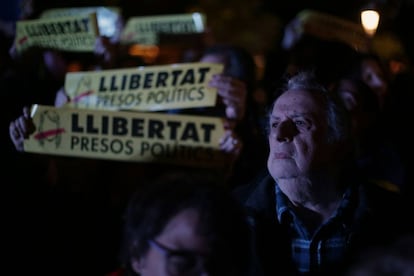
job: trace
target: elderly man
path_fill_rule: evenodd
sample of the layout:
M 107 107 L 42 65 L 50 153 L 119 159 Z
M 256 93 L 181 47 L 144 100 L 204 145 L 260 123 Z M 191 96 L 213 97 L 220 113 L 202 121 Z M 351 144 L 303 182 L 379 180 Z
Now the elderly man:
M 255 252 L 253 275 L 342 275 L 360 252 L 373 246 L 386 243 L 411 230 L 398 219 L 403 207 L 398 194 L 389 192 L 363 179 L 353 165 L 348 118 L 342 106 L 324 86 L 320 83 L 312 72 L 300 72 L 291 78 L 274 102 L 269 117 L 268 127 L 269 155 L 265 174 L 249 185 L 239 187 L 235 190 L 235 194 L 247 210 L 252 229 Z

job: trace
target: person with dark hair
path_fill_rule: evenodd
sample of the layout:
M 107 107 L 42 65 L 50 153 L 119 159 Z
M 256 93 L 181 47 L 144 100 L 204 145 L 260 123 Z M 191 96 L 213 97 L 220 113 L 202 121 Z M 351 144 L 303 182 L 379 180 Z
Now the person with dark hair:
M 355 166 L 352 151 L 350 120 L 344 107 L 336 95 L 325 87 L 312 71 L 300 71 L 287 80 L 285 87 L 279 91 L 269 115 L 268 132 L 269 152 L 267 164 L 268 171 L 250 184 L 238 188 L 234 191 L 235 195 L 246 208 L 253 233 L 257 270 L 254 275 L 342 275 L 356 253 L 375 244 L 386 244 L 402 234 L 413 232 L 409 219 L 401 219 L 399 213 L 403 212 L 405 205 L 398 193 L 394 193 L 367 181 Z
M 245 48 L 229 44 L 214 44 L 205 49 L 199 61 L 204 62 L 220 63 L 224 65 L 224 73 L 215 75 L 209 85 L 216 88 L 219 96 L 219 101 L 214 109 L 222 113 L 224 112 L 223 116 L 229 119 L 230 124 L 229 128 L 233 128 L 239 139 L 239 144 L 240 153 L 235 160 L 232 171 L 227 180 L 227 185 L 233 187 L 249 182 L 261 169 L 265 165 L 267 148 L 265 142 L 264 127 L 263 122 L 265 117 L 261 112 L 261 105 L 255 101 L 254 94 L 257 88 L 256 71 L 257 68 L 252 55 Z
M 140 187 L 131 198 L 125 212 L 124 221 L 124 239 L 121 255 L 123 265 L 122 275 L 175 275 L 229 275 L 239 276 L 246 274 L 249 255 L 249 230 L 244 217 L 244 211 L 228 190 L 216 184 L 210 179 L 200 175 L 188 173 L 172 173 L 162 175 Z
M 350 113 L 354 146 L 355 146 L 354 153 L 357 165 L 368 179 L 393 191 L 401 192 L 406 188 L 407 180 L 407 176 L 406 167 L 400 154 L 394 144 L 384 134 L 384 125 L 381 108 L 376 94 L 364 81 L 351 75 L 344 75 L 338 82 L 334 90 L 342 100 L 346 108 Z
M 360 79 L 370 87 L 377 98 L 378 104 L 381 111 L 383 112 L 389 101 L 391 91 L 389 87 L 391 82 L 391 75 L 387 67 L 382 59 L 377 55 L 373 53 L 358 53 L 355 58 L 354 64 L 353 65 L 354 77 Z
M 216 75 L 211 84 L 210 85 L 217 88 L 221 101 L 225 106 L 224 110 L 226 117 L 236 120 L 242 120 L 245 116 L 247 112 L 252 112 L 253 94 L 256 87 L 256 66 L 252 56 L 245 48 L 227 44 L 215 44 L 205 49 L 200 60 L 202 62 L 220 63 L 224 65 L 224 71 L 222 75 Z M 249 108 L 245 105 L 250 105 L 250 108 Z

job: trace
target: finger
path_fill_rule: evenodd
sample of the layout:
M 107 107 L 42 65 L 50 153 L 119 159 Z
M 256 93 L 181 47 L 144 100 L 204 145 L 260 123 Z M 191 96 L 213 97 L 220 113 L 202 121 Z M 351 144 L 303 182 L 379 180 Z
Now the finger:
M 233 77 L 228 76 L 220 74 L 217 74 L 212 77 L 209 82 L 209 85 L 212 86 L 220 88 L 228 88 L 233 86 L 236 87 L 243 86 L 244 84 L 244 82 Z
M 240 140 L 236 139 L 228 139 L 225 144 L 223 144 L 221 148 L 224 152 L 234 154 L 239 154 L 242 147 L 242 143 Z
M 9 130 L 10 132 L 10 137 L 17 151 L 24 151 L 24 147 L 23 143 L 24 139 L 21 133 L 22 132 L 19 132 L 16 122 L 17 120 L 10 122 Z
M 19 132 L 19 136 L 20 135 L 25 138 L 28 138 L 30 133 L 34 131 L 34 127 L 30 118 L 28 119 L 23 116 L 20 116 L 16 121 L 16 126 Z
M 19 133 L 14 121 L 12 121 L 9 126 L 9 134 L 11 137 L 11 138 L 15 139 L 13 138 L 18 138 L 19 134 Z
M 23 129 L 23 130 L 27 129 L 27 121 L 28 121 L 24 116 L 23 114 L 22 116 L 21 116 L 16 120 L 18 124 L 19 128 Z
M 220 146 L 220 149 L 225 152 L 231 152 L 234 146 L 231 137 L 230 139 L 226 139 Z
M 243 91 L 237 88 L 234 88 L 234 87 L 230 89 L 218 89 L 217 92 L 220 97 L 224 100 L 228 100 L 236 102 L 243 103 L 243 104 L 246 102 L 247 94 L 245 90 L 243 88 Z
M 229 138 L 229 132 L 227 129 L 222 137 L 220 137 L 219 144 L 220 146 L 224 145 Z
M 234 106 L 227 106 L 225 111 L 226 115 L 226 117 L 233 120 L 237 120 L 242 118 L 242 113 L 240 112 L 238 112 L 238 108 Z
M 223 136 L 220 141 L 220 149 L 226 152 L 233 152 L 241 143 L 241 142 L 235 134 L 234 136 L 234 132 L 230 130 L 226 130 L 225 134 Z
M 23 110 L 23 116 L 26 118 L 30 118 L 30 109 L 28 107 L 24 107 Z

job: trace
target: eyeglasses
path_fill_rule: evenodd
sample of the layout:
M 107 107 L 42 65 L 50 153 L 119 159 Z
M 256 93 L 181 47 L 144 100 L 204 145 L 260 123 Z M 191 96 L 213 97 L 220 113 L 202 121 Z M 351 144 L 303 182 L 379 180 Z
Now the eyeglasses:
M 206 270 L 206 265 L 207 258 L 201 254 L 187 250 L 177 250 L 171 249 L 165 246 L 154 240 L 149 240 L 149 244 L 160 252 L 166 257 L 167 271 L 171 276 L 194 275 L 199 275 Z

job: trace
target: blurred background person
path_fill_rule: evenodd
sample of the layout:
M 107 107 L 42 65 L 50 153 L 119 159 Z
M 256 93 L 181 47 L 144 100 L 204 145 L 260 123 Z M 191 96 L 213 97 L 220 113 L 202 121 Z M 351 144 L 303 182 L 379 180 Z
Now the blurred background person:
M 160 175 L 140 187 L 131 198 L 125 211 L 124 224 L 124 240 L 121 253 L 122 267 L 118 272 L 110 275 L 204 275 L 246 275 L 249 256 L 249 233 L 243 210 L 236 200 L 230 195 L 229 190 L 216 184 L 214 179 L 192 173 L 171 173 Z
M 388 136 L 383 134 L 384 130 L 384 119 L 381 115 L 381 109 L 379 104 L 377 95 L 365 82 L 351 74 L 340 79 L 337 86 L 334 90 L 339 95 L 350 114 L 351 120 L 353 139 L 355 148 L 354 151 L 357 165 L 368 178 L 375 183 L 393 191 L 398 192 L 405 190 L 407 184 L 407 178 L 406 165 L 398 150 L 388 138 Z
M 264 124 L 265 116 L 262 112 L 263 106 L 254 99 L 255 93 L 258 88 L 257 69 L 254 59 L 251 53 L 243 47 L 224 43 L 217 43 L 205 47 L 193 61 L 223 64 L 224 68 L 223 73 L 215 75 L 209 83 L 209 86 L 217 89 L 218 97 L 216 106 L 204 108 L 174 110 L 173 113 L 194 114 L 199 114 L 205 116 L 219 116 L 227 119 L 227 126 L 229 133 L 233 139 L 223 139 L 223 144 L 227 144 L 232 153 L 233 145 L 237 146 L 235 152 L 234 164 L 224 184 L 232 187 L 248 183 L 262 168 L 265 163 L 267 147 L 265 141 L 265 133 Z

